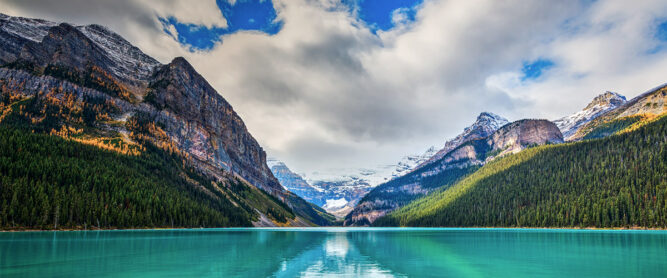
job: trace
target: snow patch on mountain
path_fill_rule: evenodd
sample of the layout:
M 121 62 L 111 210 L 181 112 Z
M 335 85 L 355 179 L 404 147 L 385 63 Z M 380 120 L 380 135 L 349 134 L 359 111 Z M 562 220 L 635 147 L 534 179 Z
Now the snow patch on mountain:
M 627 101 L 625 97 L 617 93 L 608 91 L 595 97 L 584 109 L 573 114 L 553 121 L 561 131 L 565 140 L 568 141 L 574 136 L 579 129 L 587 123 L 609 111 L 622 105 Z
M 340 209 L 344 207 L 348 204 L 348 200 L 344 199 L 346 198 L 341 198 L 339 199 L 327 199 L 326 202 L 322 208 L 328 211 L 332 210 L 336 210 Z
M 0 13 L 0 20 L 3 20 L 3 22 L 0 26 L 0 30 L 10 33 L 19 37 L 22 37 L 35 42 L 40 42 L 48 33 L 49 28 L 57 25 L 57 23 L 44 20 L 19 17 L 14 17 L 3 14 Z
M 77 26 L 78 29 L 107 53 L 109 58 L 114 61 L 117 66 L 113 68 L 114 74 L 125 77 L 129 79 L 132 77 L 142 80 L 147 79 L 155 67 L 161 65 L 158 61 L 147 55 L 120 36 L 107 28 L 99 25 L 88 25 L 86 26 Z
M 93 24 L 89 25 L 76 26 L 76 29 L 80 31 L 96 45 L 102 49 L 102 53 L 110 59 L 113 63 L 111 70 L 115 76 L 119 76 L 128 80 L 148 80 L 155 67 L 162 64 L 146 54 L 116 33 L 103 26 Z M 0 13 L 0 30 L 34 42 L 41 42 L 48 33 L 49 29 L 60 24 L 60 23 L 43 20 L 9 16 Z
M 391 179 L 397 178 L 406 174 L 410 172 L 418 166 L 428 160 L 432 157 L 438 152 L 438 147 L 432 146 L 426 150 L 423 154 L 406 156 L 399 162 L 396 164 L 395 168 L 391 174 Z

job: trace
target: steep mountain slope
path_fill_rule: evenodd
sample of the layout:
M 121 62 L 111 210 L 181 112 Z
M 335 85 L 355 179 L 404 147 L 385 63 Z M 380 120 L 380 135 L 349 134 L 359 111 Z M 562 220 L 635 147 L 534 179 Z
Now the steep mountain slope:
M 601 139 L 565 144 L 537 147 L 493 161 L 451 187 L 418 200 L 373 223 L 378 226 L 402 226 L 553 227 L 667 227 L 667 117 L 662 116 L 633 130 Z
M 616 93 L 608 91 L 597 96 L 582 110 L 573 114 L 554 121 L 561 131 L 566 141 L 570 141 L 581 127 L 598 117 L 626 103 L 626 98 L 623 96 Z
M 35 110 L 28 116 L 33 130 L 86 141 L 117 139 L 128 145 L 139 146 L 150 144 L 181 156 L 198 171 L 216 181 L 227 182 L 237 178 L 265 191 L 291 207 L 299 218 L 318 224 L 328 224 L 330 216 L 323 216 L 321 210 L 309 204 L 294 194 L 283 189 L 266 164 L 265 152 L 248 132 L 243 122 L 229 104 L 192 67 L 184 58 L 177 58 L 167 65 L 163 65 L 146 55 L 116 34 L 103 27 L 95 25 L 75 27 L 65 23 L 58 24 L 50 22 L 2 15 L 0 21 L 0 78 L 3 93 L 9 101 L 33 99 L 42 110 Z M 6 112 L 10 112 L 12 106 L 7 106 Z
M 559 143 L 563 142 L 561 133 L 553 123 L 545 120 L 522 120 L 504 125 L 492 133 L 482 132 L 488 136 L 483 137 L 473 136 L 469 132 L 467 138 L 473 138 L 462 142 L 439 159 L 416 169 L 406 175 L 376 187 L 362 199 L 352 212 L 346 217 L 345 225 L 367 225 L 374 222 L 378 218 L 414 200 L 440 188 L 445 188 L 453 184 L 463 177 L 475 171 L 482 165 L 496 157 L 511 153 L 515 153 L 527 148 L 537 145 Z M 465 129 L 466 133 L 472 129 Z M 485 116 L 481 114 L 478 119 Z
M 667 111 L 667 85 L 661 85 L 646 92 L 632 99 L 613 109 L 609 110 L 598 117 L 581 126 L 571 138 L 571 140 L 576 140 L 597 138 L 611 134 L 609 127 L 613 126 L 620 130 L 627 126 L 631 125 L 641 118 L 646 117 L 653 117 L 661 114 Z M 596 133 L 596 136 L 590 136 L 589 133 Z

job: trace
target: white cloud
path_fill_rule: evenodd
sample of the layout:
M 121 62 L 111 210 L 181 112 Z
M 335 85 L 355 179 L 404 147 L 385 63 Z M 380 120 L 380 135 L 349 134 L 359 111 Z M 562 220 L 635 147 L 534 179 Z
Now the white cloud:
M 615 90 L 630 97 L 667 80 L 662 71 L 667 65 L 667 55 L 663 52 L 647 54 L 659 44 L 652 36 L 656 20 L 667 14 L 666 3 L 648 0 L 630 4 L 626 1 L 600 0 L 588 4 L 578 1 L 508 1 L 476 0 L 466 1 L 426 0 L 418 11 L 415 22 L 406 22 L 402 16 L 394 17 L 401 23 L 394 29 L 374 35 L 356 17 L 340 7 L 340 0 L 274 0 L 278 16 L 285 23 L 280 32 L 272 36 L 257 32 L 241 32 L 227 36 L 211 51 L 191 53 L 163 32 L 155 16 L 174 16 L 181 21 L 209 26 L 227 24 L 212 0 L 205 3 L 126 0 L 112 1 L 66 0 L 53 4 L 32 1 L 0 0 L 3 11 L 24 15 L 78 23 L 99 23 L 108 25 L 149 54 L 166 63 L 174 56 L 184 55 L 235 108 L 245 121 L 249 129 L 271 156 L 279 158 L 296 171 L 310 174 L 331 169 L 358 167 L 371 168 L 396 162 L 405 154 L 421 152 L 431 145 L 441 145 L 445 139 L 458 133 L 482 111 L 490 111 L 512 119 L 544 117 L 553 119 L 580 109 L 594 96 L 604 90 Z M 522 62 L 545 57 L 556 63 L 542 79 L 520 82 Z
M 228 26 L 226 21 L 217 5 L 215 0 L 196 1 L 168 0 L 145 0 L 140 2 L 153 9 L 157 15 L 164 18 L 173 17 L 179 20 L 179 22 L 200 25 L 209 28 L 216 27 L 225 28 Z

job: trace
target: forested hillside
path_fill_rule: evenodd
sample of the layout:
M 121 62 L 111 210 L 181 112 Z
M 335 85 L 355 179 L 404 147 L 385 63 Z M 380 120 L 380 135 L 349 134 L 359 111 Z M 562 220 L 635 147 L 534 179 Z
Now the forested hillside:
M 266 153 L 247 129 L 244 122 L 229 103 L 183 57 L 177 57 L 167 64 L 161 64 L 111 30 L 99 25 L 79 26 L 0 14 L 0 126 L 10 129 L 19 129 L 22 134 L 11 142 L 6 141 L 5 172 L 0 172 L 3 178 L 1 202 L 19 204 L 20 208 L 3 206 L 7 217 L 0 227 L 22 228 L 69 227 L 161 227 L 172 226 L 264 226 L 287 225 L 291 226 L 330 225 L 335 218 L 283 188 L 266 165 Z M 16 153 L 11 144 L 18 142 L 32 147 L 35 142 L 28 132 L 61 138 L 43 137 L 45 147 L 28 148 L 31 152 Z M 61 153 L 61 148 L 72 148 L 85 150 Z M 48 197 L 34 195 L 40 187 Z M 17 164 L 34 168 L 18 168 Z M 79 158 L 79 152 L 89 156 Z M 64 203 L 53 203 L 68 198 Z
M 534 227 L 633 227 L 666 228 L 667 221 L 667 117 L 663 116 L 634 125 L 628 129 L 606 138 L 571 143 L 536 147 L 489 163 L 476 172 L 449 188 L 424 197 L 376 221 L 375 226 L 397 226 Z
M 292 211 L 282 202 L 256 188 L 248 186 L 233 178 L 227 183 L 216 183 L 198 174 L 184 163 L 184 159 L 147 144 L 145 150 L 139 155 L 126 155 L 54 136 L 33 133 L 24 129 L 1 126 L 0 134 L 0 229 L 55 229 L 171 227 L 203 227 L 250 226 L 259 216 L 254 207 L 277 222 L 286 222 L 294 217 Z

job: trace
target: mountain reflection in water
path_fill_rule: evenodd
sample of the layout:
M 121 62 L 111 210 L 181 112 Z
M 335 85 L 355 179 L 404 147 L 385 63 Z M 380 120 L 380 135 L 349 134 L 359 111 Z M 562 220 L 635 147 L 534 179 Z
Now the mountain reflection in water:
M 210 229 L 64 232 L 30 232 L 0 233 L 0 277 L 78 277 L 105 276 L 142 277 L 328 277 L 532 277 L 655 277 L 667 274 L 667 233 L 662 231 L 600 231 L 489 229 L 428 229 L 317 228 L 313 229 Z

